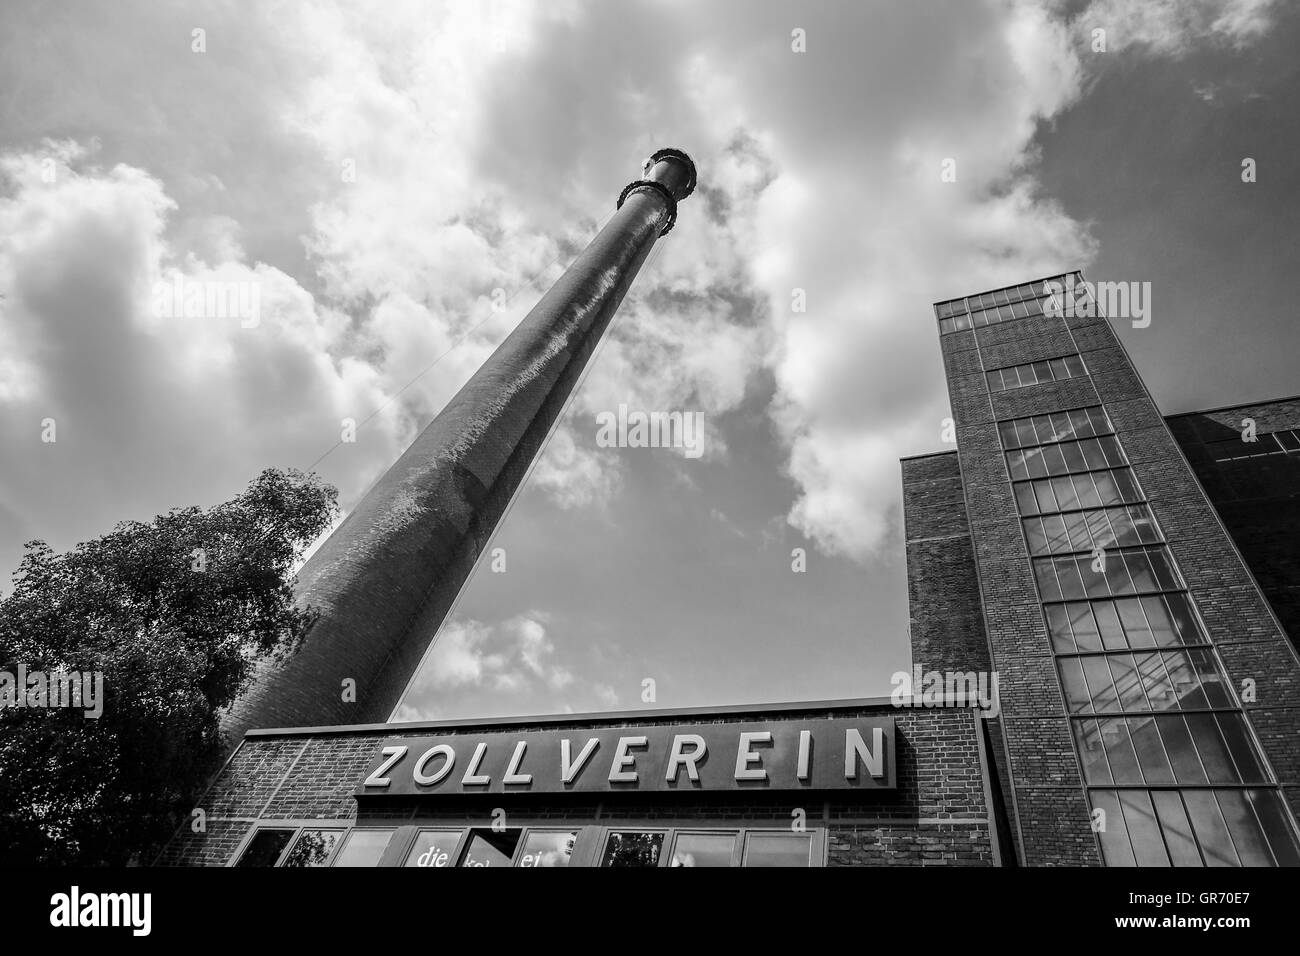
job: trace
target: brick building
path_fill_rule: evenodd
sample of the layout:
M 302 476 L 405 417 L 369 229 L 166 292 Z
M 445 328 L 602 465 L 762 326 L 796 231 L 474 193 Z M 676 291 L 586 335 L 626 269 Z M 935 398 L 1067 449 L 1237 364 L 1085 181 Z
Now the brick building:
M 171 865 L 1294 865 L 1300 862 L 1295 815 L 1300 789 L 1300 666 L 1293 646 L 1300 612 L 1295 545 L 1300 515 L 1300 398 L 1163 418 L 1111 327 L 1086 299 L 1044 293 L 1083 278 L 1076 273 L 939 303 L 935 309 L 955 428 L 956 450 L 904 459 L 901 472 L 915 684 L 909 698 L 493 720 L 249 730 L 202 801 L 202 824 L 181 829 L 160 860 Z M 997 675 L 997 707 L 985 708 L 959 681 Z M 932 695 L 925 685 L 931 672 L 959 680 Z

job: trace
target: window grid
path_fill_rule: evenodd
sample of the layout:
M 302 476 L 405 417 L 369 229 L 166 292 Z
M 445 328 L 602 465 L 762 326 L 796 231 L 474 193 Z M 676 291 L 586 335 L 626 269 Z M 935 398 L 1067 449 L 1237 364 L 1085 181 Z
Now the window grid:
M 999 433 L 1004 449 L 1012 450 L 1085 438 L 1113 434 L 1114 430 L 1102 406 L 1090 406 L 1081 408 L 1007 420 L 999 423 Z
M 942 335 L 1017 319 L 1043 315 L 1052 296 L 1048 289 L 1048 283 L 1064 284 L 1068 276 L 1062 275 L 1039 282 L 1023 284 L 963 298 L 937 303 L 935 307 Z M 1075 272 L 1077 284 L 1082 278 Z
M 1295 866 L 1300 858 L 1276 790 L 1247 788 L 1202 788 L 1158 789 L 1113 787 L 1090 790 L 1091 807 L 1102 810 L 1107 824 L 1099 833 L 1104 858 L 1110 866 Z
M 1019 513 L 1025 517 L 1143 502 L 1144 498 L 1129 467 L 1115 468 L 1106 467 L 1089 471 L 1017 482 L 1013 486 Z
M 1076 354 L 990 370 L 986 374 L 990 390 L 994 393 L 1080 377 L 1087 374 L 1081 356 Z
M 1245 442 L 1241 437 L 1205 443 L 1205 447 L 1216 463 L 1282 454 L 1300 454 L 1300 430 L 1286 429 L 1273 432 L 1258 434 L 1256 442 Z
M 1077 470 L 1084 440 L 1062 441 L 1066 430 L 1049 415 L 1001 423 L 1000 431 L 1012 478 L 1015 495 L 1054 653 L 1058 677 L 1091 806 L 1105 810 L 1119 826 L 1098 835 L 1107 865 L 1281 865 L 1300 862 L 1300 850 L 1252 737 L 1173 562 L 1129 467 Z M 1138 546 L 1108 553 L 1097 573 L 1092 554 L 1061 554 L 1105 543 L 1097 534 L 1099 514 L 1116 545 L 1132 543 L 1126 536 L 1153 535 Z M 1055 440 L 1030 446 L 1044 418 Z M 1099 509 L 1079 507 L 1116 498 L 1123 504 Z M 1122 577 L 1111 576 L 1109 562 L 1117 558 Z M 1125 514 L 1127 527 L 1117 527 L 1112 515 Z M 1080 445 L 1080 456 L 1067 454 L 1068 445 Z M 1122 447 L 1111 437 L 1121 460 Z M 1196 801 L 1198 816 L 1187 808 Z
M 1147 505 L 1141 503 L 1100 509 L 1072 511 L 1022 519 L 1030 556 L 1069 554 L 1092 551 L 1097 548 L 1110 549 L 1135 545 L 1160 543 L 1164 540 Z
M 1129 464 L 1114 436 L 1100 436 L 1013 450 L 1006 453 L 1008 471 L 1013 481 L 1040 478 L 1120 467 Z

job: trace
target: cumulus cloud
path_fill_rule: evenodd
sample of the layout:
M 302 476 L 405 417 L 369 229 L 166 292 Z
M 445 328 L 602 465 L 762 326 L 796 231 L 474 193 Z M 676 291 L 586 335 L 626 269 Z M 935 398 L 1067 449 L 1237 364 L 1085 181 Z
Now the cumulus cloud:
M 1260 38 L 1272 25 L 1277 4 L 1274 0 L 1184 0 L 1157 2 L 1146 0 L 1094 0 L 1077 19 L 1090 30 L 1100 28 L 1105 29 L 1106 51 L 1115 52 L 1130 46 L 1142 46 L 1156 55 L 1184 55 L 1199 41 L 1207 39 L 1240 48 Z
M 702 184 L 632 290 L 573 408 L 533 475 L 560 507 L 607 505 L 623 488 L 620 459 L 594 448 L 591 412 L 628 407 L 705 413 L 707 462 L 728 455 L 729 417 L 760 395 L 795 491 L 787 520 L 825 550 L 868 560 L 896 535 L 897 458 L 937 446 L 946 412 L 931 301 L 1086 263 L 1095 251 L 1085 229 L 1038 190 L 1034 133 L 1078 98 L 1103 59 L 1085 55 L 1091 24 L 1107 27 L 1109 49 L 1174 57 L 1200 41 L 1247 45 L 1269 28 L 1276 6 L 1266 0 L 1098 0 L 1088 5 L 1020 2 L 791 9 L 779 4 L 370 3 L 261 8 L 236 15 L 216 4 L 192 15 L 208 25 L 208 54 L 189 53 L 190 16 L 141 4 L 116 19 L 96 12 L 65 58 L 87 105 L 70 106 L 32 81 L 46 66 L 6 39 L 1 77 L 30 97 L 5 122 L 22 140 L 0 160 L 0 403 L 9 462 L 0 485 L 0 532 L 8 543 L 39 535 L 66 545 L 126 516 L 144 517 L 173 504 L 223 499 L 266 464 L 321 464 L 348 506 L 481 363 L 592 234 L 642 157 L 661 144 L 687 147 L 699 164 Z M 181 281 L 250 283 L 259 293 L 260 323 L 162 316 L 149 306 L 154 283 Z M 176 83 L 144 82 L 130 43 L 147 20 L 149 54 Z M 30 131 L 55 111 L 77 140 L 43 144 Z M 791 27 L 807 28 L 807 53 L 791 52 Z M 356 443 L 338 444 L 344 418 L 359 423 Z M 39 442 L 43 419 L 58 421 L 58 443 Z M 954 160 L 956 182 L 940 180 L 944 160 Z M 792 311 L 794 289 L 806 294 L 807 311 Z
M 539 688 L 554 693 L 568 690 L 576 679 L 571 669 L 558 661 L 555 645 L 547 635 L 545 613 L 533 611 L 494 624 L 463 618 L 452 618 L 442 628 L 396 719 L 403 720 L 423 719 L 439 712 L 440 703 L 449 692 L 491 694 L 499 699 L 520 698 Z M 607 696 L 603 684 L 591 688 L 592 695 L 603 701 Z

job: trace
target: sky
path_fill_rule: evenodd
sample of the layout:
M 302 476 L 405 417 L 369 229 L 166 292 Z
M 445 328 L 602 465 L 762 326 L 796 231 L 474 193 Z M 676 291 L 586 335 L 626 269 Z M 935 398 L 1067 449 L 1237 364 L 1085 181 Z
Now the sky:
M 504 550 L 504 572 L 480 563 L 395 715 L 402 720 L 881 696 L 909 665 L 899 457 L 943 450 L 948 405 L 931 302 L 1078 268 L 1091 280 L 1151 283 L 1151 324 L 1115 324 L 1157 401 L 1167 413 L 1295 394 L 1298 326 L 1290 285 L 1300 216 L 1298 11 L 1271 0 L 1015 2 L 473 2 L 104 4 L 7 0 L 0 8 L 0 562 L 6 578 L 34 537 L 64 550 L 123 521 L 231 498 L 266 466 L 315 468 L 351 507 L 486 358 L 613 211 L 616 196 L 655 148 L 674 145 L 694 157 L 701 184 L 649 258 L 560 423 L 489 547 Z M 599 446 L 596 416 L 619 408 L 702 414 L 704 452 Z M 245 293 L 244 312 L 170 307 L 161 291 L 221 282 Z

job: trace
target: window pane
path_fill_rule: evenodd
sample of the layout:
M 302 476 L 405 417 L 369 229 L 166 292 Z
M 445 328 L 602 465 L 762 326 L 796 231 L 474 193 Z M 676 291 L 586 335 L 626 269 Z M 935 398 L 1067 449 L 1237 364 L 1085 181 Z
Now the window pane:
M 1161 715 L 1155 719 L 1172 766 L 1177 782 L 1184 784 L 1202 784 L 1206 782 L 1206 777 L 1184 718 L 1177 715 Z
M 771 867 L 778 866 L 805 867 L 811 864 L 812 836 L 806 833 L 751 833 L 747 834 L 743 866 L 748 867 Z
M 1051 373 L 1053 380 L 1062 380 L 1071 377 L 1067 366 L 1064 360 L 1059 358 L 1050 360 Z
M 1243 866 L 1274 866 L 1273 858 L 1245 792 L 1238 790 L 1219 790 L 1215 795 L 1235 848 Z
M 1139 600 L 1135 598 L 1128 598 L 1115 601 L 1115 608 L 1123 626 L 1128 645 L 1137 648 L 1151 647 L 1155 644 L 1151 631 Z
M 1035 498 L 1033 483 L 1021 483 L 1014 486 L 1018 512 L 1022 515 L 1037 515 L 1040 511 Z
M 1260 821 L 1271 848 L 1280 866 L 1300 866 L 1300 850 L 1297 846 L 1282 806 L 1279 794 L 1271 790 L 1251 790 L 1246 792 Z
M 1077 493 L 1079 506 L 1085 508 L 1095 508 L 1114 503 L 1118 500 L 1118 495 L 1114 493 L 1113 485 L 1109 483 L 1106 473 L 1075 475 L 1072 480 Z M 1101 488 L 1097 487 L 1099 478 L 1101 483 Z
M 1267 778 L 1257 756 L 1246 729 L 1242 716 L 1236 713 L 1220 713 L 1215 715 L 1231 756 L 1236 766 L 1239 779 L 1244 782 L 1264 782 Z
M 459 830 L 422 830 L 417 833 L 416 839 L 404 862 L 404 867 L 421 867 L 444 868 L 454 865 L 453 855 L 462 834 Z
M 736 842 L 736 834 L 703 834 L 679 832 L 676 837 L 672 859 L 669 865 L 673 867 L 727 867 L 731 865 Z
M 1172 865 L 1176 867 L 1199 867 L 1203 865 L 1181 798 L 1176 791 L 1158 790 L 1151 793 L 1152 799 L 1171 860 Z
M 1053 604 L 1045 608 L 1048 628 L 1054 651 L 1058 653 L 1070 653 L 1075 651 L 1076 647 L 1069 624 L 1069 610 L 1073 605 Z
M 1028 550 L 1031 555 L 1036 555 L 1047 553 L 1049 549 L 1047 536 L 1043 524 L 1043 519 L 1033 518 L 1023 522 L 1025 531 Z
M 1237 772 L 1213 714 L 1186 714 L 1185 718 L 1210 783 L 1233 783 L 1240 782 Z
M 1175 782 L 1174 776 L 1164 750 L 1154 716 L 1146 717 L 1130 717 L 1127 721 L 1144 779 L 1147 784 L 1170 784 Z
M 1034 561 L 1033 567 L 1040 596 L 1045 601 L 1057 600 L 1062 596 L 1060 590 L 1053 566 L 1049 560 Z
M 1132 654 L 1109 654 L 1107 658 L 1115 685 L 1119 700 L 1119 709 L 1126 711 L 1145 711 L 1150 709 L 1143 686 L 1142 678 Z
M 1162 596 L 1147 596 L 1139 599 L 1150 628 L 1151 638 L 1155 646 L 1165 647 L 1178 645 L 1179 641 L 1178 634 Z
M 1052 374 L 1049 362 L 1045 361 L 1032 363 L 1032 375 L 1038 383 L 1044 383 L 1052 380 Z
M 1098 790 L 1089 792 L 1093 808 L 1102 810 L 1104 814 L 1102 827 L 1098 832 L 1102 847 L 1104 862 L 1108 867 L 1131 867 L 1137 865 L 1128 836 L 1116 791 Z
M 373 867 L 378 865 L 395 831 L 391 829 L 353 829 L 348 835 L 333 864 L 336 867 Z
M 1094 559 L 1088 554 L 1075 559 L 1071 559 L 1082 579 L 1088 597 L 1106 597 L 1120 590 L 1126 578 L 1121 568 L 1117 569 L 1114 554 L 1101 566 L 1103 570 L 1094 570 Z
M 1100 601 L 1094 603 L 1092 607 L 1098 626 L 1101 645 L 1107 649 L 1116 649 L 1128 647 L 1120 620 L 1115 607 L 1116 602 L 1108 601 Z
M 1076 443 L 1083 460 L 1088 468 L 1099 469 L 1107 466 L 1107 460 L 1100 447 L 1098 439 L 1087 439 Z
M 468 843 L 459 865 L 463 867 L 494 867 L 509 866 L 521 836 L 521 829 L 510 829 L 499 831 L 487 829 L 476 829 L 471 831 Z
M 1086 443 L 1074 442 L 1067 442 L 1059 446 L 1063 464 L 1053 473 L 1084 471 L 1089 465 L 1081 446 Z
M 1112 436 L 1103 436 L 1096 440 L 1100 448 L 1104 454 L 1109 465 L 1113 467 L 1123 465 L 1127 463 L 1121 450 L 1117 440 Z
M 1058 665 L 1068 710 L 1072 713 L 1091 713 L 1092 709 L 1087 686 L 1085 682 L 1081 663 L 1078 658 L 1066 658 L 1058 660 Z
M 1204 639 L 1200 633 L 1188 597 L 1184 594 L 1169 594 L 1162 597 L 1180 635 L 1181 642 L 1185 644 L 1203 643 Z
M 1131 468 L 1122 468 L 1106 473 L 1112 477 L 1123 500 L 1128 501 L 1136 501 L 1141 500 L 1142 496 L 1132 475 Z
M 1120 717 L 1099 720 L 1102 742 L 1114 781 L 1118 784 L 1140 784 L 1144 782 L 1141 774 L 1127 720 Z
M 1085 781 L 1090 784 L 1103 783 L 1113 783 L 1101 739 L 1100 730 L 1097 721 L 1092 718 L 1073 721 L 1076 742 L 1084 771 Z
M 1078 355 L 1066 356 L 1064 360 L 1071 376 L 1076 377 L 1087 374 L 1082 358 Z
M 664 833 L 634 832 L 613 832 L 609 834 L 601 866 L 606 867 L 650 867 L 657 866 L 664 838 Z
M 1024 451 L 1012 451 L 1007 454 L 1008 470 L 1012 480 L 1022 480 L 1030 477 L 1026 454 Z
M 1094 611 L 1100 608 L 1100 605 L 1092 605 L 1085 602 L 1073 604 L 1064 605 L 1068 610 L 1071 629 L 1079 651 L 1093 651 L 1102 649 L 1102 639 L 1097 621 L 1094 617 Z
M 557 831 L 533 830 L 527 835 L 517 866 L 522 867 L 543 868 L 566 867 L 570 865 L 573 848 L 577 835 L 577 831 Z
M 1042 456 L 1046 466 L 1047 474 L 1055 475 L 1065 473 L 1067 469 L 1060 445 L 1050 445 L 1042 447 Z
M 273 867 L 294 834 L 294 829 L 258 829 L 236 865 L 240 867 Z
M 1137 866 L 1169 866 L 1169 860 L 1149 795 L 1146 791 L 1120 791 L 1119 796 L 1125 821 Z
M 1146 592 L 1158 589 L 1157 580 L 1152 570 L 1148 555 L 1144 552 L 1133 552 L 1114 556 L 1121 559 L 1119 563 L 1126 569 L 1132 581 L 1131 586 L 1124 589 L 1124 593 Z
M 1074 486 L 1068 476 L 1062 476 L 1040 483 L 1050 488 L 1052 498 L 1057 506 L 1050 510 L 1066 511 L 1078 508 L 1078 500 Z
M 1019 439 L 1019 445 L 1022 447 L 1032 445 L 1037 442 L 1037 437 L 1032 419 L 1022 419 L 1016 423 L 1016 432 Z
M 1065 533 L 1061 540 L 1055 544 L 1053 551 L 1058 552 L 1083 551 L 1091 549 L 1093 544 L 1088 527 L 1088 512 L 1075 512 L 1063 516 L 1063 522 Z
M 991 392 L 999 392 L 1004 390 L 1003 378 L 1001 370 L 992 370 L 987 373 L 988 386 Z
M 1240 862 L 1213 792 L 1209 790 L 1186 790 L 1183 795 L 1194 832 L 1201 847 L 1207 866 L 1239 866 Z
M 1119 700 L 1105 656 L 1089 656 L 1081 659 L 1084 674 L 1087 681 L 1089 696 L 1096 711 L 1115 711 L 1119 709 Z
M 1178 710 L 1178 700 L 1176 692 L 1166 668 L 1163 656 L 1157 653 L 1135 655 L 1135 662 L 1143 683 L 1143 687 L 1152 710 L 1159 711 Z
M 1077 599 L 1087 596 L 1078 561 L 1072 558 L 1061 558 L 1054 562 L 1061 591 L 1061 596 L 1067 599 Z
M 1145 551 L 1149 558 L 1156 582 L 1161 589 L 1168 590 L 1177 589 L 1180 584 L 1171 564 L 1167 550 L 1163 548 L 1152 548 Z
M 1079 522 L 1072 516 L 1050 515 L 1041 519 L 1046 537 L 1046 545 L 1044 550 L 1053 553 L 1067 553 L 1078 548 L 1072 547 L 1072 543 L 1078 532 L 1069 528 Z
M 283 862 L 282 867 L 305 868 L 325 866 L 334 848 L 342 836 L 343 830 L 303 830 Z
M 1074 410 L 1067 413 L 1071 423 L 1071 428 L 1075 435 L 1080 438 L 1088 437 L 1094 434 L 1092 423 L 1086 408 L 1085 410 Z

